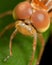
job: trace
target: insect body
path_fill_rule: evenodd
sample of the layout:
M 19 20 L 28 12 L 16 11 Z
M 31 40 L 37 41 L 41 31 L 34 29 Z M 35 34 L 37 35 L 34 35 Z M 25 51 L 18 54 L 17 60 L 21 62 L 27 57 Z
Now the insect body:
M 41 33 L 45 32 L 49 27 L 50 26 L 50 18 L 51 16 L 49 16 L 49 14 L 48 14 L 48 10 L 47 10 L 48 7 L 43 5 L 43 7 L 39 4 L 39 0 L 35 0 L 35 2 L 32 1 L 31 3 L 30 1 L 28 2 L 28 1 L 22 2 L 20 3 L 15 7 L 13 11 L 6 12 L 3 14 L 0 15 L 0 18 L 6 15 L 5 15 L 12 14 L 15 20 L 17 21 L 5 27 L 4 30 L 2 32 L 0 32 L 0 36 L 2 36 L 6 30 L 8 30 L 9 28 L 15 27 L 16 28 L 15 31 L 12 34 L 10 38 L 9 47 L 10 48 L 10 56 L 12 56 L 12 41 L 15 36 L 17 34 L 17 32 L 19 32 L 22 33 L 23 35 L 29 35 L 34 37 L 34 40 L 33 40 L 33 51 L 32 51 L 32 56 L 30 60 L 30 62 L 29 65 L 32 65 L 32 63 L 34 59 L 34 55 L 36 50 L 36 44 L 37 44 L 37 37 L 39 37 L 40 40 L 42 44 L 42 49 L 40 51 L 39 57 L 37 62 L 38 64 L 40 62 L 41 56 L 44 48 L 45 42 Z M 38 4 L 38 5 L 35 5 L 35 4 Z M 46 7 L 46 8 L 43 8 Z M 36 3 L 34 4 L 34 3 Z M 45 1 L 44 1 L 45 2 Z M 18 20 L 17 20 L 18 19 Z

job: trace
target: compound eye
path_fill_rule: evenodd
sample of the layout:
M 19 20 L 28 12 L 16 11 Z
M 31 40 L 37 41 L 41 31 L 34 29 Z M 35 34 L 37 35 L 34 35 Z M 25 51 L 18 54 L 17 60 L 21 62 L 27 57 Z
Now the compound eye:
M 50 23 L 50 19 L 48 13 L 44 11 L 39 10 L 37 11 L 36 11 L 32 14 L 31 19 L 31 21 L 34 27 L 40 32 L 45 32 L 49 27 Z
M 14 14 L 16 18 L 22 19 L 26 19 L 30 17 L 32 13 L 32 9 L 30 3 L 26 1 L 24 2 L 22 2 L 17 5 L 14 10 Z

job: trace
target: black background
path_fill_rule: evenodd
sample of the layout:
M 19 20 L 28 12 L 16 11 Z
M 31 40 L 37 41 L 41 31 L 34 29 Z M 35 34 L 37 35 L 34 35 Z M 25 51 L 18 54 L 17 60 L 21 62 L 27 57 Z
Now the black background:
M 51 33 L 46 44 L 43 54 L 42 58 L 40 62 L 40 65 L 52 65 L 52 35 Z

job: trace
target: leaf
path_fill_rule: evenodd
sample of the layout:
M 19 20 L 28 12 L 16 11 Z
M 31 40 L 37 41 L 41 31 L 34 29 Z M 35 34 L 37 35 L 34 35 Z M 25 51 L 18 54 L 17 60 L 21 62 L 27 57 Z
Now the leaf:
M 17 33 L 17 34 L 13 41 L 13 45 L 12 48 L 13 52 L 13 56 L 9 58 L 6 62 L 2 61 L 7 57 L 5 56 L 9 55 L 9 46 L 10 36 L 14 30 L 15 28 L 12 29 L 7 31 L 6 31 L 4 35 L 0 38 L 0 65 L 13 65 L 11 64 L 16 65 L 28 65 L 30 58 L 31 58 L 32 50 L 33 37 L 27 36 L 21 35 L 23 34 Z M 2 13 L 9 10 L 13 10 L 13 9 L 18 3 L 22 1 L 23 0 L 0 0 L 0 13 Z M 5 26 L 13 22 L 15 22 L 12 16 L 8 15 L 9 16 L 6 16 L 2 18 L 0 18 L 0 31 L 2 31 Z M 34 64 L 32 65 L 35 65 L 39 52 L 40 48 L 41 48 L 41 44 L 40 44 L 39 40 L 38 40 L 36 52 L 34 62 L 33 60 Z M 47 41 L 48 38 L 51 30 L 52 28 L 52 27 L 51 25 L 48 31 L 47 31 L 43 34 L 46 41 Z

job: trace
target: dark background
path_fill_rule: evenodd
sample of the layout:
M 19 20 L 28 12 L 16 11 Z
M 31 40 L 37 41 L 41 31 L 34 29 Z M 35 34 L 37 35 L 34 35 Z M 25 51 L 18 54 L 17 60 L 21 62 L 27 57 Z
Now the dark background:
M 43 55 L 41 60 L 40 65 L 52 65 L 52 35 L 51 33 L 46 44 Z

